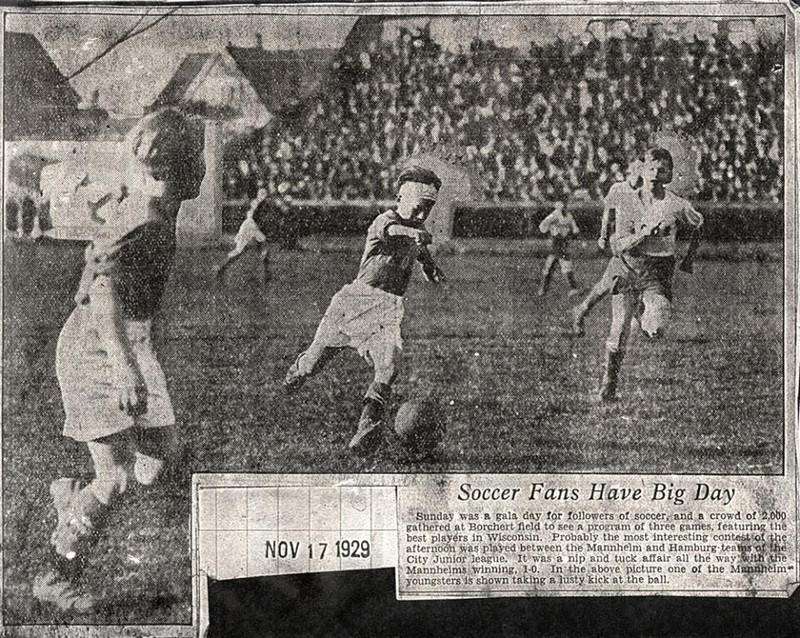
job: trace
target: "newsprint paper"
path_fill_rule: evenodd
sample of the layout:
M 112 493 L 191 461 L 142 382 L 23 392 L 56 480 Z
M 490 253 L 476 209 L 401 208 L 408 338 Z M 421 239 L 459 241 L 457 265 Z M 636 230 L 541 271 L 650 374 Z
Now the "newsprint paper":
M 788 2 L 221 4 L 37 4 L 2 9 L 3 306 L 2 411 L 2 630 L 8 636 L 256 636 L 797 635 L 798 534 L 797 445 L 798 398 L 797 8 Z

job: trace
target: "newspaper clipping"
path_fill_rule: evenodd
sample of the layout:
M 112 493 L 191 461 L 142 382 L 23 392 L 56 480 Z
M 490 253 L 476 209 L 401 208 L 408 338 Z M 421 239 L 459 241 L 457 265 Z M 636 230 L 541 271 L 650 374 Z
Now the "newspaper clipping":
M 628 611 L 627 625 L 616 610 L 700 610 L 691 633 L 727 632 L 713 622 L 736 617 L 736 598 L 761 598 L 747 635 L 768 636 L 778 626 L 799 583 L 797 450 L 798 380 L 797 7 L 790 2 L 358 3 L 358 4 L 102 4 L 3 7 L 2 630 L 6 636 L 531 635 L 531 633 L 667 635 L 657 616 Z M 599 601 L 604 616 L 565 612 Z

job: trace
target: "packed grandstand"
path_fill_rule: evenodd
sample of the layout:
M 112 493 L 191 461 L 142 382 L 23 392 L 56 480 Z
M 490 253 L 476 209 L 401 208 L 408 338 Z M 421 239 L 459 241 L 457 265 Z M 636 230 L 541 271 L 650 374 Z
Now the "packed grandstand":
M 604 40 L 559 39 L 548 43 L 532 43 L 525 53 L 476 39 L 459 51 L 443 47 L 425 30 L 400 29 L 393 39 L 374 38 L 340 50 L 328 82 L 290 117 L 279 117 L 226 156 L 225 189 L 228 199 L 252 197 L 260 181 L 271 191 L 286 181 L 294 198 L 313 200 L 385 199 L 392 196 L 399 163 L 410 155 L 436 147 L 453 148 L 483 175 L 483 199 L 492 202 L 549 201 L 583 188 L 597 200 L 622 176 L 628 160 L 644 150 L 659 130 L 670 130 L 688 137 L 701 158 L 694 198 L 705 201 L 782 202 L 783 44 L 765 38 L 739 42 L 722 32 L 708 38 L 671 38 L 652 30 L 644 34 L 627 33 Z

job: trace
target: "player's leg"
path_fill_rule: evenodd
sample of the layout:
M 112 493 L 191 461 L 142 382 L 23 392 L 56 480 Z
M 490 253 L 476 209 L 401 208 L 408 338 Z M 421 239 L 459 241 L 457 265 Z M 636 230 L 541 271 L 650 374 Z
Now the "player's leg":
M 569 289 L 568 296 L 573 297 L 580 293 L 575 277 L 573 264 L 566 254 L 559 259 L 561 271 L 568 283 Z
M 320 372 L 328 362 L 332 359 L 345 347 L 346 343 L 338 343 L 344 339 L 337 339 L 330 329 L 328 325 L 324 325 L 327 319 L 323 318 L 314 339 L 308 348 L 299 354 L 286 373 L 283 384 L 284 391 L 291 394 L 299 390 L 308 378 Z
M 600 279 L 592 287 L 581 303 L 574 307 L 572 312 L 573 316 L 573 322 L 572 329 L 574 334 L 581 335 L 584 333 L 584 322 L 585 318 L 589 313 L 604 297 L 610 293 L 613 288 L 615 280 L 615 270 L 612 258 L 609 262 Z
M 615 399 L 619 373 L 630 331 L 631 320 L 634 316 L 638 300 L 635 294 L 629 292 L 625 293 L 617 293 L 612 296 L 612 320 L 609 335 L 607 340 L 603 375 L 600 386 L 599 397 L 602 402 L 609 402 Z
M 664 334 L 671 317 L 671 302 L 662 292 L 652 289 L 644 290 L 642 297 L 642 312 L 640 320 L 641 327 L 645 334 L 651 339 L 657 339 L 663 337 Z
M 241 257 L 247 249 L 247 244 L 241 244 L 237 243 L 233 249 L 226 254 L 226 258 L 221 265 L 216 268 L 216 277 L 221 277 L 227 268 Z
M 397 373 L 397 369 L 401 356 L 401 349 L 394 343 L 387 340 L 383 343 L 372 343 L 368 353 L 374 367 L 374 379 L 368 388 L 363 401 L 363 405 L 356 433 L 347 446 L 356 453 L 367 453 L 373 451 L 382 438 L 381 427 L 386 407 L 391 397 L 393 383 Z
M 260 250 L 260 256 L 262 264 L 263 269 L 264 281 L 268 281 L 271 279 L 270 262 L 270 256 L 269 247 L 266 241 L 262 242 L 259 242 Z
M 235 243 L 233 249 L 227 253 L 226 257 L 222 264 L 216 269 L 216 274 L 219 278 L 224 274 L 225 270 L 242 256 L 247 250 L 255 239 L 250 232 L 240 229 L 235 239 Z
M 162 474 L 167 463 L 173 460 L 179 447 L 176 427 L 166 426 L 164 427 L 155 427 L 137 428 L 135 432 L 135 444 L 133 470 L 134 477 L 140 485 L 149 486 L 155 483 Z
M 538 290 L 538 296 L 544 296 L 546 292 L 555 267 L 558 260 L 556 254 L 550 253 L 545 260 L 545 262 L 542 270 L 540 286 Z
M 51 542 L 57 554 L 69 560 L 73 560 L 88 541 L 92 540 L 103 522 L 106 511 L 127 488 L 131 449 L 130 430 L 86 442 L 94 465 L 95 478 L 83 488 L 79 480 L 70 478 L 59 478 L 51 484 L 50 491 L 58 518 L 56 529 L 51 536 Z
M 327 363 L 343 348 L 349 344 L 349 338 L 339 329 L 347 322 L 349 297 L 344 288 L 333 297 L 318 327 L 313 340 L 309 347 L 299 354 L 286 373 L 283 385 L 285 392 L 292 393 L 301 388 L 306 379 L 320 372 Z

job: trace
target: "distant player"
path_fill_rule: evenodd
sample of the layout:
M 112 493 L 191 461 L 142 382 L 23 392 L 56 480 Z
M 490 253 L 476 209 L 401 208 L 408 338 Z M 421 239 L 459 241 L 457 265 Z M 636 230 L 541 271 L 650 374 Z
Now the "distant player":
M 234 248 L 227 253 L 225 261 L 216 269 L 216 277 L 222 277 L 226 269 L 234 262 L 239 259 L 252 244 L 259 247 L 265 278 L 269 278 L 269 253 L 266 236 L 257 223 L 255 217 L 259 207 L 267 198 L 267 190 L 263 187 L 258 189 L 256 196 L 250 203 L 245 219 L 242 223 L 236 235 Z
M 78 591 L 71 579 L 108 513 L 134 480 L 143 485 L 155 483 L 168 459 L 174 414 L 163 373 L 150 344 L 151 323 L 160 303 L 174 258 L 176 217 L 182 201 L 196 197 L 205 172 L 202 129 L 176 110 L 166 109 L 147 115 L 135 126 L 124 142 L 128 165 L 125 179 L 126 191 L 115 216 L 110 217 L 86 252 L 86 264 L 75 300 L 77 304 L 60 333 L 56 356 L 56 372 L 61 390 L 65 414 L 64 435 L 86 444 L 94 465 L 94 478 L 86 485 L 73 478 L 60 478 L 49 486 L 59 521 L 50 539 L 56 554 L 55 569 L 37 578 L 32 591 L 39 600 L 54 603 L 64 610 L 89 611 L 94 601 L 89 594 Z
M 580 231 L 568 207 L 570 199 L 566 199 L 556 203 L 554 210 L 539 224 L 539 231 L 549 237 L 549 253 L 543 266 L 541 283 L 538 292 L 539 297 L 545 295 L 553 272 L 557 264 L 568 281 L 569 289 L 569 296 L 577 295 L 579 291 L 574 274 L 573 266 L 568 253 L 568 246 L 570 239 L 579 235 Z
M 704 219 L 687 201 L 664 188 L 672 179 L 673 167 L 671 153 L 661 148 L 653 148 L 645 154 L 642 170 L 642 186 L 634 192 L 624 194 L 618 202 L 617 219 L 617 230 L 610 244 L 622 267 L 615 276 L 612 292 L 612 323 L 606 345 L 606 358 L 599 396 L 603 402 L 611 401 L 615 398 L 619 372 L 630 332 L 631 320 L 636 316 L 644 333 L 650 338 L 662 337 L 670 317 L 676 246 L 676 232 L 679 224 L 686 224 L 698 231 Z M 691 262 L 697 238 L 695 233 L 689 252 L 681 265 L 682 270 L 691 270 Z
M 623 181 L 612 184 L 605 198 L 600 233 L 597 243 L 599 250 L 605 253 L 608 249 L 608 244 L 614 225 L 616 211 L 622 200 L 641 186 L 641 171 L 642 161 L 640 157 L 630 162 L 627 178 Z M 584 335 L 584 322 L 585 318 L 594 306 L 610 293 L 614 282 L 614 275 L 619 268 L 618 258 L 612 255 L 603 274 L 580 304 L 573 308 L 572 333 L 577 336 Z
M 374 367 L 374 379 L 367 391 L 356 434 L 349 443 L 349 448 L 358 453 L 371 452 L 380 441 L 383 413 L 390 396 L 402 345 L 400 328 L 404 311 L 403 296 L 408 286 L 414 263 L 418 261 L 427 280 L 438 283 L 445 278 L 426 248 L 433 239 L 423 226 L 436 201 L 442 181 L 433 171 L 415 166 L 406 169 L 400 174 L 397 210 L 390 210 L 378 216 L 368 229 L 365 247 L 356 279 L 342 288 L 332 299 L 310 346 L 299 355 L 286 374 L 284 386 L 289 393 L 300 388 L 307 378 L 317 373 L 337 352 L 346 347 L 352 347 Z

